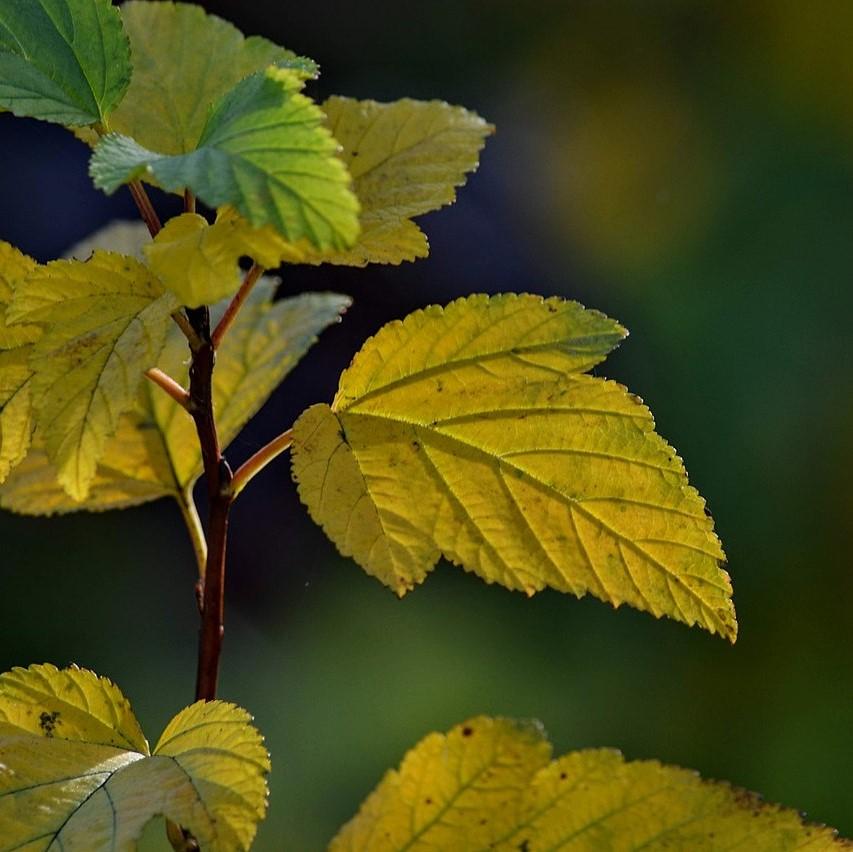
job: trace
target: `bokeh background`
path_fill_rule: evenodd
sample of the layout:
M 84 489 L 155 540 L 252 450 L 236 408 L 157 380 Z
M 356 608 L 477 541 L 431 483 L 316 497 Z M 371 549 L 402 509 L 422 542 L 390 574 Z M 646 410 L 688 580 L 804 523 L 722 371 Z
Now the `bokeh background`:
M 283 270 L 283 293 L 333 289 L 356 297 L 343 323 L 329 331 L 228 452 L 238 463 L 293 420 L 308 403 L 331 399 L 338 375 L 368 333 L 417 307 L 473 292 L 526 291 L 571 297 L 615 315 L 633 334 L 599 371 L 623 382 L 647 401 L 713 511 L 729 560 L 742 632 L 736 646 L 672 622 L 548 592 L 527 600 L 443 564 L 403 602 L 335 552 L 298 503 L 284 459 L 266 470 L 234 509 L 222 695 L 252 710 L 273 754 L 271 814 L 259 832 L 258 850 L 319 850 L 388 768 L 423 735 L 481 713 L 540 718 L 560 752 L 579 747 L 616 745 L 630 758 L 656 757 L 756 790 L 853 836 L 853 576 L 850 556 L 852 415 L 850 332 L 853 237 L 853 5 L 843 2 L 578 2 L 291 3 L 207 3 L 247 33 L 260 33 L 318 60 L 325 69 L 313 95 L 440 98 L 478 110 L 499 128 L 455 206 L 421 220 L 433 246 L 430 259 L 400 268 Z M 0 514 L 0 666 L 74 661 L 114 678 L 129 696 L 152 740 L 175 710 L 192 700 L 196 631 L 193 558 L 176 509 L 162 502 L 120 513 L 35 519 Z M 1 116 L 0 236 L 45 261 L 111 219 L 135 215 L 128 196 L 103 197 L 87 181 L 87 149 L 61 128 Z

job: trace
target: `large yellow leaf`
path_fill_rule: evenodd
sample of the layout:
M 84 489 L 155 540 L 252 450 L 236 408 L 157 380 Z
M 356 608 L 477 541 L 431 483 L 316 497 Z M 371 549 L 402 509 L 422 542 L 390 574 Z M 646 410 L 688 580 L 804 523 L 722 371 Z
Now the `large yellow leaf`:
M 59 260 L 38 268 L 17 287 L 6 316 L 11 321 L 23 321 L 43 326 L 44 334 L 34 343 L 29 361 L 33 375 L 30 383 L 36 411 L 36 424 L 51 461 L 56 465 L 58 481 L 74 500 L 84 500 L 87 495 L 106 441 L 116 432 L 120 415 L 132 408 L 145 369 L 154 365 L 164 341 L 174 300 L 144 266 L 132 258 L 106 252 L 96 252 L 89 261 Z
M 423 852 L 448 849 L 457 852 L 540 852 L 560 850 L 621 852 L 667 850 L 713 852 L 737 848 L 757 852 L 779 852 L 852 848 L 826 827 L 804 824 L 796 812 L 762 802 L 757 796 L 721 783 L 703 781 L 693 772 L 651 761 L 627 762 L 614 750 L 579 751 L 549 762 L 551 749 L 542 732 L 531 724 L 522 726 L 508 720 L 477 717 L 453 729 L 446 735 L 430 734 L 407 754 L 398 770 L 389 771 L 352 820 L 345 825 L 330 845 L 331 852 Z
M 201 475 L 202 466 L 198 440 L 190 416 L 160 389 L 147 382 L 138 390 L 136 408 L 120 418 L 117 434 L 107 442 L 86 502 L 76 503 L 56 484 L 56 471 L 38 441 L 0 490 L 0 507 L 26 514 L 53 514 L 83 509 L 96 511 L 135 505 L 167 495 L 181 499 L 181 493 Z M 213 382 L 219 435 L 224 447 L 229 444 L 316 339 L 317 334 L 338 319 L 350 299 L 334 294 L 306 294 L 272 303 L 276 282 L 266 279 L 259 282 L 219 349 Z M 176 328 L 171 330 L 157 364 L 180 382 L 186 383 L 188 351 L 185 339 Z
M 32 405 L 30 386 L 32 371 L 28 365 L 33 343 L 41 336 L 41 329 L 37 326 L 22 324 L 9 326 L 6 322 L 7 305 L 12 300 L 16 285 L 36 268 L 36 262 L 9 244 L 0 241 L 0 484 L 4 481 L 11 471 L 24 459 L 29 448 L 33 428 Z
M 547 586 L 581 596 L 588 592 L 616 606 L 624 603 L 735 639 L 736 627 L 729 578 L 721 566 L 723 554 L 701 497 L 687 482 L 685 471 L 673 449 L 655 433 L 649 409 L 618 384 L 582 373 L 605 356 L 625 333 L 616 323 L 575 303 L 531 295 L 463 298 L 443 309 L 434 306 L 385 327 L 363 347 L 342 377 L 333 406 L 315 405 L 294 426 L 293 467 L 302 500 L 340 550 L 401 595 L 419 583 L 442 555 L 486 580 L 531 594 Z
M 147 822 L 161 814 L 189 830 L 210 852 L 236 852 L 248 849 L 266 812 L 269 757 L 248 713 L 238 707 L 221 701 L 195 703 L 172 718 L 152 754 L 127 700 L 109 680 L 75 667 L 59 670 L 49 664 L 14 670 L 0 676 L 0 840 L 3 849 L 50 850 L 132 850 Z
M 353 178 L 353 187 L 361 205 L 359 240 L 350 250 L 319 251 L 306 240 L 289 243 L 274 228 L 250 229 L 245 238 L 253 247 L 247 253 L 268 268 L 284 262 L 317 264 L 324 263 L 362 267 L 370 263 L 396 264 L 427 256 L 429 247 L 425 236 L 411 218 L 444 206 L 454 201 L 456 188 L 464 183 L 466 174 L 477 168 L 479 153 L 493 128 L 473 112 L 438 101 L 423 102 L 407 99 L 385 104 L 333 96 L 323 104 L 328 126 L 341 146 L 340 155 Z

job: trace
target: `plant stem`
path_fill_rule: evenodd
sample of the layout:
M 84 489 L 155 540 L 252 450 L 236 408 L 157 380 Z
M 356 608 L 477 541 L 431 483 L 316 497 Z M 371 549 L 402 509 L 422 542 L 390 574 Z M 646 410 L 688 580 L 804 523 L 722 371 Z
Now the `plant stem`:
M 231 489 L 232 474 L 227 462 L 221 453 L 214 417 L 212 393 L 212 379 L 216 353 L 211 339 L 209 310 L 205 307 L 187 310 L 187 317 L 203 344 L 194 353 L 190 371 L 190 412 L 194 420 L 201 448 L 208 491 L 209 509 L 207 536 L 207 552 L 202 589 L 202 606 L 196 688 L 196 700 L 210 700 L 215 699 L 223 635 L 224 589 L 228 519 L 233 496 Z
M 189 411 L 191 405 L 189 392 L 184 388 L 170 376 L 158 368 L 153 368 L 146 370 L 144 375 L 152 382 L 163 390 L 179 404 L 184 408 Z
M 141 181 L 135 180 L 127 184 L 141 216 L 145 222 L 152 237 L 155 237 L 162 227 L 158 216 L 153 206 Z
M 196 213 L 196 200 L 192 191 L 188 189 L 184 189 L 184 208 L 186 213 Z
M 264 269 L 255 262 L 245 276 L 239 289 L 232 299 L 214 331 L 212 336 L 213 348 L 217 349 L 224 335 L 235 319 L 241 307 L 248 297 L 257 281 L 263 273 Z
M 254 454 L 234 473 L 231 485 L 232 494 L 235 499 L 252 478 L 279 455 L 289 449 L 292 443 L 292 430 L 288 429 L 268 443 Z
M 207 543 L 203 527 L 193 497 L 191 487 L 187 487 L 177 499 L 193 548 L 198 566 L 199 582 L 203 583 L 207 559 Z

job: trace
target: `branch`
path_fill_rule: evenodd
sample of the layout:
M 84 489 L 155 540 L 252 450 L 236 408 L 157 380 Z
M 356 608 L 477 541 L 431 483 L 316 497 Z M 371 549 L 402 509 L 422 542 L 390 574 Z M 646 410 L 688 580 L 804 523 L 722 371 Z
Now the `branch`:
M 134 180 L 127 184 L 141 216 L 145 222 L 152 237 L 155 237 L 162 227 L 158 216 L 152 204 L 142 183 L 138 180 Z
M 231 485 L 232 494 L 235 499 L 253 477 L 258 473 L 278 456 L 290 448 L 292 441 L 292 430 L 289 429 L 272 440 L 253 455 L 234 473 Z
M 235 319 L 241 307 L 248 297 L 257 281 L 265 270 L 255 262 L 245 276 L 239 289 L 232 299 L 214 331 L 212 337 L 212 341 L 214 349 L 218 348 L 224 335 Z
M 200 442 L 208 491 L 209 511 L 207 538 L 208 547 L 201 593 L 202 606 L 196 688 L 196 700 L 210 700 L 215 699 L 224 628 L 224 591 L 227 533 L 230 508 L 233 498 L 231 487 L 232 474 L 227 462 L 221 454 L 214 416 L 212 392 L 212 379 L 216 353 L 211 339 L 209 310 L 205 307 L 187 310 L 187 316 L 203 345 L 193 353 L 193 360 L 190 369 L 190 410 Z
M 145 371 L 144 375 L 152 382 L 163 390 L 188 412 L 190 409 L 191 402 L 189 392 L 184 388 L 170 376 L 158 368 L 152 368 Z

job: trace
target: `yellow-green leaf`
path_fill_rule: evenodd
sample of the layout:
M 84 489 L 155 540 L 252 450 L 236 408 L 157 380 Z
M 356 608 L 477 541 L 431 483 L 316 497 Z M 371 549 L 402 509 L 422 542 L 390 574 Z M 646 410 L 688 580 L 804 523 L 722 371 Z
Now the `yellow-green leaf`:
M 8 320 L 41 324 L 45 331 L 32 348 L 29 362 L 34 374 L 30 382 L 36 413 L 36 424 L 51 461 L 56 465 L 59 484 L 76 500 L 85 500 L 107 439 L 116 432 L 120 415 L 132 408 L 144 370 L 154 365 L 162 347 L 174 300 L 144 266 L 132 258 L 106 252 L 96 252 L 89 261 L 60 260 L 38 268 L 17 288 L 8 312 Z
M 476 169 L 480 151 L 494 128 L 473 112 L 438 101 L 423 102 L 407 99 L 385 104 L 333 96 L 323 104 L 328 126 L 341 147 L 340 155 L 353 177 L 353 188 L 361 205 L 361 232 L 354 246 L 346 250 L 320 251 L 305 240 L 290 244 L 271 227 L 257 229 L 254 236 L 255 252 L 252 256 L 267 267 L 278 266 L 282 261 L 313 264 L 325 263 L 361 267 L 371 263 L 398 264 L 427 256 L 429 248 L 425 235 L 410 218 L 439 208 L 454 201 L 456 187 L 464 184 L 467 173 Z
M 77 504 L 56 483 L 56 471 L 38 441 L 0 490 L 0 507 L 26 514 L 53 514 L 85 509 L 93 511 L 127 507 L 169 495 L 181 500 L 181 494 L 202 472 L 201 457 L 194 425 L 185 411 L 148 381 L 138 389 L 136 408 L 119 419 L 118 431 L 106 444 L 86 501 Z M 214 394 L 220 438 L 224 446 L 231 442 L 279 383 L 306 352 L 322 329 L 337 320 L 350 299 L 334 294 L 306 294 L 272 303 L 275 281 L 261 279 L 220 346 L 214 378 Z M 177 328 L 171 330 L 157 364 L 186 386 L 188 349 L 185 340 Z
M 557 850 L 625 852 L 667 850 L 711 852 L 741 848 L 756 852 L 782 852 L 852 848 L 829 828 L 804 823 L 797 812 L 763 802 L 755 795 L 722 783 L 704 781 L 694 772 L 650 761 L 625 762 L 619 752 L 608 749 L 578 751 L 550 762 L 550 747 L 539 727 L 478 716 L 444 734 L 430 734 L 406 755 L 399 769 L 389 771 L 355 816 L 332 841 L 329 852 L 426 852 L 443 848 L 457 852 L 553 852 Z
M 110 129 L 133 138 L 141 145 L 164 154 L 183 154 L 196 148 L 208 117 L 211 105 L 244 78 L 273 64 L 289 68 L 306 77 L 315 76 L 317 71 L 315 64 L 258 36 L 246 38 L 231 24 L 196 5 L 183 3 L 143 2 L 132 0 L 121 5 L 121 16 L 130 41 L 133 58 L 133 74 L 126 98 L 110 117 Z
M 255 227 L 271 225 L 289 240 L 298 241 L 304 238 L 321 250 L 346 248 L 354 243 L 359 231 L 357 199 L 350 189 L 351 178 L 336 153 L 337 145 L 323 122 L 325 114 L 300 91 L 302 79 L 291 71 L 271 66 L 242 80 L 212 107 L 196 148 L 188 153 L 165 155 L 142 146 L 129 137 L 111 133 L 98 143 L 90 162 L 90 173 L 97 187 L 110 194 L 123 184 L 145 175 L 155 180 L 164 189 L 174 191 L 189 188 L 211 208 L 231 204 Z
M 210 225 L 204 217 L 193 213 L 186 213 L 172 219 L 144 249 L 149 266 L 177 297 L 181 304 L 193 307 L 213 304 L 236 291 L 239 284 L 238 258 L 245 252 L 235 221 L 222 219 Z
M 131 850 L 150 819 L 162 815 L 189 830 L 204 848 L 213 852 L 238 852 L 248 850 L 266 810 L 269 757 L 247 711 L 222 701 L 199 702 L 179 712 L 167 727 L 152 754 L 127 700 L 109 680 L 75 667 L 58 670 L 50 664 L 15 670 L 0 676 L 0 832 L 4 849 Z
M 12 300 L 16 286 L 36 268 L 36 262 L 9 244 L 0 241 L 0 484 L 24 458 L 29 448 L 33 428 L 32 405 L 30 386 L 32 371 L 29 366 L 29 359 L 33 344 L 41 334 L 41 329 L 37 326 L 23 324 L 8 326 L 6 320 L 7 305 Z
M 621 339 L 624 330 L 603 315 L 559 299 L 508 295 L 462 298 L 444 309 L 434 306 L 385 327 L 363 347 L 342 377 L 333 406 L 316 405 L 306 411 L 294 426 L 293 467 L 302 500 L 340 550 L 401 595 L 423 580 L 441 555 L 488 581 L 531 594 L 547 586 L 581 596 L 588 592 L 616 606 L 624 603 L 735 639 L 736 627 L 729 578 L 721 565 L 723 554 L 701 497 L 688 483 L 680 458 L 656 432 L 649 409 L 617 383 L 583 374 Z

